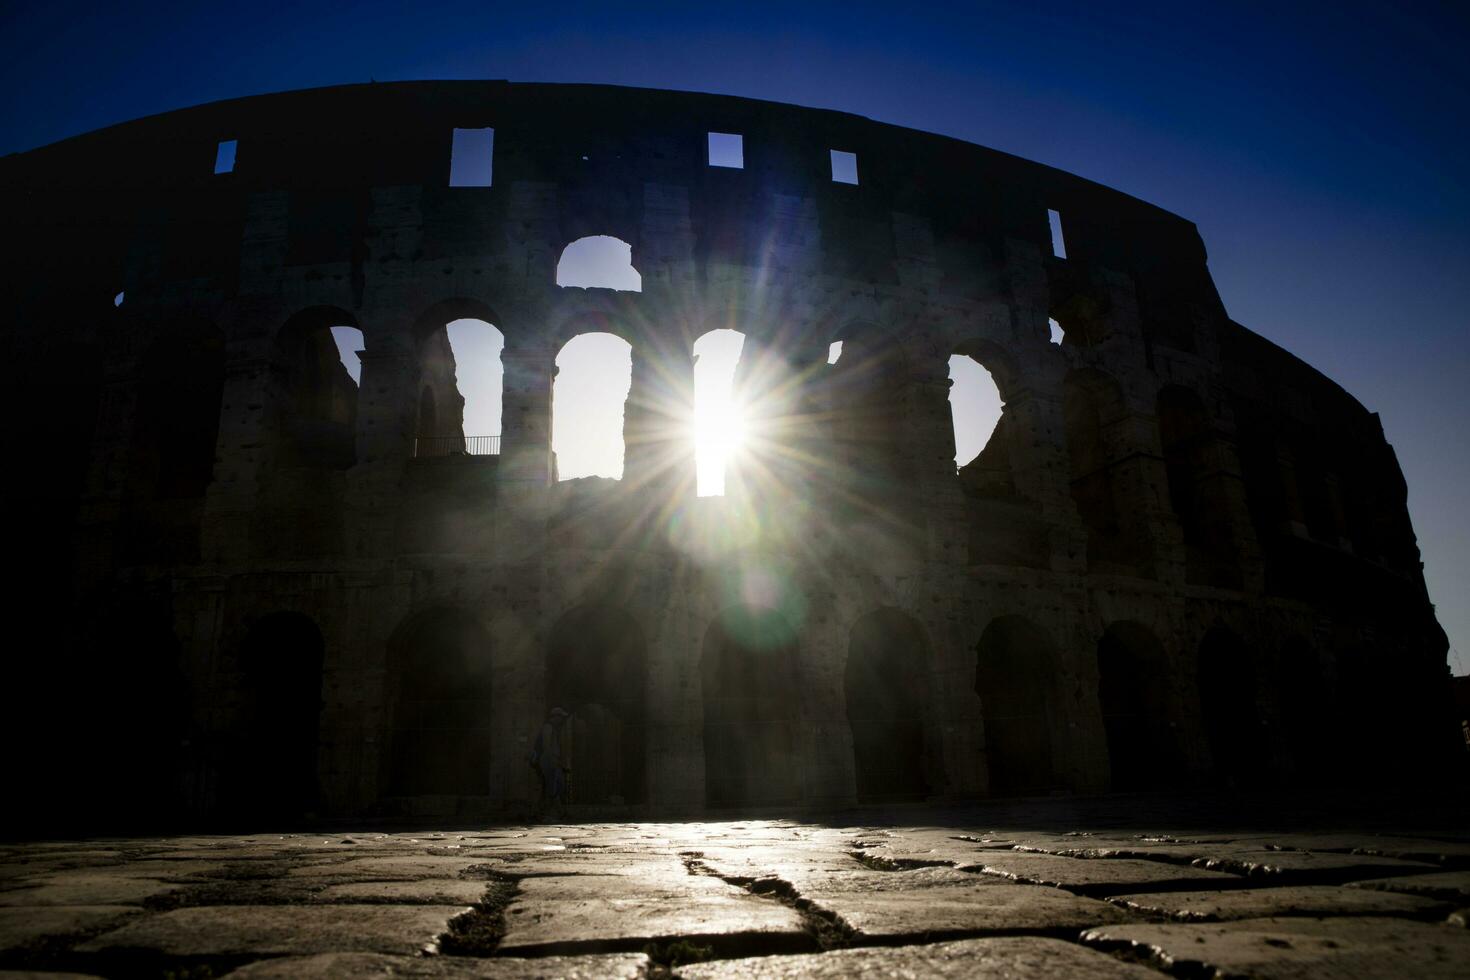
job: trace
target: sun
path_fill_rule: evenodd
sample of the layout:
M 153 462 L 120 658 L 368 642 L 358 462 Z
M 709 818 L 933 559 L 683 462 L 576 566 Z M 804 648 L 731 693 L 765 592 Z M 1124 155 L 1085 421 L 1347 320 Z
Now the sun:
M 728 462 L 740 452 L 746 437 L 745 411 L 735 392 L 734 375 L 744 337 L 732 330 L 716 330 L 706 335 L 694 346 L 697 354 L 693 421 L 693 437 L 696 461 L 697 491 L 698 496 L 722 496 L 725 489 L 725 472 Z
M 695 408 L 694 433 L 697 475 L 697 492 L 699 496 L 723 495 L 726 465 L 740 450 L 744 442 L 746 431 L 743 413 L 731 397 L 721 399 L 709 398 Z

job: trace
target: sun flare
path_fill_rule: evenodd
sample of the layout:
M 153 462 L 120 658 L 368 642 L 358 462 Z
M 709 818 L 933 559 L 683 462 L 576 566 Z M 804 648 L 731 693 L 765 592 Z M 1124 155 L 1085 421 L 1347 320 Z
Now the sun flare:
M 715 330 L 701 337 L 695 345 L 695 397 L 693 417 L 693 437 L 696 462 L 698 496 L 724 495 L 726 465 L 740 450 L 746 435 L 744 411 L 734 392 L 734 376 L 744 338 L 734 330 Z

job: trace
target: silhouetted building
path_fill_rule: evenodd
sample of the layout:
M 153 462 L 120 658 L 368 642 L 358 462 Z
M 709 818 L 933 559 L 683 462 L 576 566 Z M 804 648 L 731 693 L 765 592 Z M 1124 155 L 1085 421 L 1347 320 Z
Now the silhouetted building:
M 1206 784 L 1379 785 L 1422 779 L 1457 751 L 1442 632 L 1428 602 L 1401 473 L 1376 416 L 1309 366 L 1228 319 L 1193 223 L 1081 178 L 963 142 L 836 113 L 716 96 L 577 85 L 431 82 L 343 87 L 234 100 L 135 121 L 0 160 L 10 260 L 4 273 L 7 500 L 13 576 L 6 715 L 20 783 L 37 807 L 113 820 L 164 813 L 286 819 L 305 813 L 444 814 L 530 804 L 538 792 L 525 741 L 553 704 L 567 707 L 574 803 L 679 809 L 780 807 Z M 589 331 L 620 337 L 631 353 L 622 478 L 559 481 L 551 444 L 557 352 Z M 726 496 L 696 498 L 689 428 L 693 342 L 715 328 L 745 334 L 736 386 L 750 408 L 750 450 L 730 462 Z M 491 325 L 504 336 L 503 431 L 466 433 L 447 324 L 465 317 Z M 955 354 L 985 366 L 1005 405 L 983 452 L 957 472 L 947 370 Z M 642 291 L 557 287 L 556 267 L 567 245 L 595 235 L 626 242 Z M 360 386 L 340 359 L 332 328 L 360 330 Z

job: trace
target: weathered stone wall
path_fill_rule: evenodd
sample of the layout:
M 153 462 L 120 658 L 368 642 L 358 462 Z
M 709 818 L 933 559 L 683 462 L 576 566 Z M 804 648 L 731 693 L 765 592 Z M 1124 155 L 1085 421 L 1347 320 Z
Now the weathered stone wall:
M 298 809 L 397 812 L 525 804 L 537 793 L 526 744 L 549 708 L 549 644 L 573 610 L 615 609 L 641 638 L 642 786 L 635 802 L 669 812 L 706 802 L 706 659 L 720 617 L 774 596 L 790 701 L 739 738 L 783 746 L 780 766 L 745 802 L 789 808 L 850 804 L 859 797 L 848 658 L 865 615 L 892 608 L 917 625 L 901 679 L 923 697 L 911 759 L 931 797 L 1122 787 L 1121 753 L 1165 783 L 1300 781 L 1368 765 L 1378 779 L 1434 768 L 1453 747 L 1441 633 L 1425 593 L 1402 477 L 1376 418 L 1321 375 L 1227 318 L 1192 223 L 1077 177 L 976 146 L 839 114 L 729 98 L 597 87 L 457 82 L 358 86 L 238 100 L 137 121 L 0 161 L 15 260 L 5 278 L 12 519 L 19 523 L 17 614 L 54 616 L 66 656 L 26 666 L 17 725 L 110 741 L 119 757 L 148 756 L 182 806 L 200 814 L 271 793 L 239 773 L 265 728 L 246 636 L 269 615 L 300 612 L 320 636 L 319 744 L 302 743 L 321 795 Z M 406 800 L 388 792 L 406 636 L 446 610 L 479 624 L 468 654 L 490 665 L 484 782 L 458 793 Z M 616 333 L 634 350 L 622 480 L 553 481 L 551 387 L 561 346 L 589 329 Z M 694 339 L 720 326 L 745 332 L 741 382 L 767 385 L 763 420 L 789 449 L 732 473 L 726 498 L 696 498 L 687 435 Z M 503 429 L 498 457 L 412 457 L 424 388 L 439 404 L 439 432 L 460 430 L 444 323 L 465 316 L 492 322 L 505 336 Z M 169 454 L 198 436 L 141 422 L 183 388 L 147 367 L 177 337 L 218 356 L 218 426 L 206 479 L 165 494 L 139 472 L 191 472 Z M 365 347 L 354 417 L 302 422 L 299 339 L 343 323 L 360 327 Z M 1004 438 L 957 475 L 946 362 L 962 352 L 990 370 L 1005 399 Z M 630 243 L 642 293 L 556 287 L 555 263 L 569 241 L 605 233 Z M 493 187 L 447 187 L 452 129 L 495 127 Z M 1005 618 L 1016 637 L 996 690 L 976 689 L 987 627 Z M 744 169 L 707 166 L 708 131 L 743 134 Z M 829 180 L 828 149 L 858 154 L 859 186 Z M 1115 635 L 1142 669 L 1100 676 Z M 234 172 L 211 173 L 215 144 L 239 140 Z M 1068 256 L 1052 256 L 1047 209 L 1061 212 Z M 1000 752 L 1036 779 L 995 785 Z M 55 786 L 46 757 L 28 778 Z M 208 391 L 173 413 L 197 418 Z M 1049 343 L 1048 318 L 1064 326 L 1065 343 Z

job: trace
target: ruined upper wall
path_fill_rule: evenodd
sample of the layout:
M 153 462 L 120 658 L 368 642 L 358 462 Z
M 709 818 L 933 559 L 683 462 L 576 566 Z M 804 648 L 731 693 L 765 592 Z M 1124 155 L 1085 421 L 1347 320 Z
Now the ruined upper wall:
M 598 86 L 459 82 L 418 82 L 348 86 L 231 100 L 133 121 L 0 160 L 11 219 L 37 233 L 64 227 L 75 229 L 66 249 L 68 265 L 115 282 L 125 269 L 128 229 L 163 218 L 160 206 L 180 220 L 225 222 L 232 200 L 260 191 L 316 192 L 410 185 L 447 186 L 452 129 L 490 126 L 496 129 L 495 184 L 480 207 L 492 221 L 505 188 L 524 181 L 557 185 L 563 193 L 615 223 L 640 200 L 642 183 L 685 186 L 707 221 L 765 194 L 817 196 L 827 222 L 851 233 L 865 215 L 912 214 L 930 221 L 936 242 L 1025 240 L 1048 247 L 1047 207 L 1066 214 L 1069 257 L 1132 273 L 1187 264 L 1203 268 L 1204 250 L 1192 224 L 1148 204 L 1063 172 L 979 146 L 840 113 L 728 97 Z M 710 130 L 744 134 L 745 169 L 733 172 L 705 166 L 705 137 Z M 862 184 L 855 188 L 830 181 L 828 149 L 856 152 Z M 229 176 L 212 174 L 216 144 L 228 138 L 240 141 L 237 167 Z

